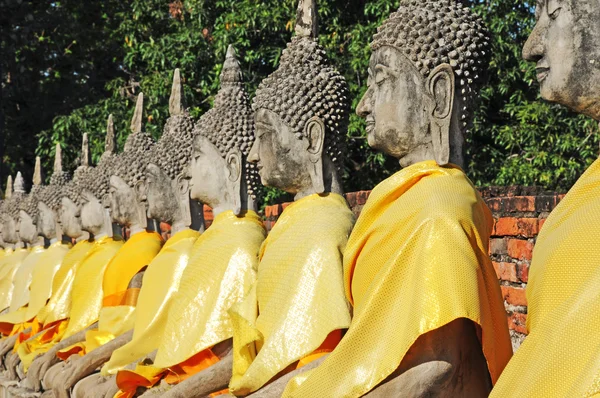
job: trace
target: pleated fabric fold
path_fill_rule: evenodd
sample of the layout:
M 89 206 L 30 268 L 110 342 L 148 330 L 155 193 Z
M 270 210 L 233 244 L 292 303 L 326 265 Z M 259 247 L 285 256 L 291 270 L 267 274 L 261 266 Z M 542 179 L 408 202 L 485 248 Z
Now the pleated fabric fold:
M 13 297 L 15 276 L 16 273 L 23 261 L 29 253 L 29 250 L 22 248 L 14 250 L 9 248 L 10 249 L 5 249 L 4 255 L 0 261 L 0 310 L 8 309 L 10 311 L 10 305 Z
M 488 245 L 493 223 L 491 213 L 469 180 L 459 168 L 441 167 L 431 160 L 405 168 L 377 186 L 364 207 L 353 231 L 344 254 L 344 274 L 346 295 L 354 307 L 354 316 L 349 329 L 339 345 L 318 368 L 294 378 L 287 386 L 283 397 L 359 397 L 370 391 L 397 369 L 407 351 L 420 336 L 460 318 L 470 319 L 481 327 L 481 342 L 492 381 L 496 381 L 512 355 L 512 349 L 501 292 L 495 272 L 488 256 Z

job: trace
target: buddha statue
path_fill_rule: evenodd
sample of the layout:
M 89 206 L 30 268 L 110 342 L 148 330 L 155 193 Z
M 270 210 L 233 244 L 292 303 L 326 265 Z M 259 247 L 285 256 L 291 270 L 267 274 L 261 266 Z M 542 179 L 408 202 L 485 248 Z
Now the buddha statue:
M 143 94 L 139 94 L 131 126 L 131 133 L 127 138 L 123 152 L 117 155 L 109 172 L 110 198 L 109 203 L 112 220 L 129 229 L 130 237 L 106 267 L 101 286 L 103 298 L 97 329 L 87 331 L 85 340 L 59 351 L 57 355 L 64 361 L 54 366 L 44 378 L 46 389 L 52 389 L 56 396 L 66 396 L 75 383 L 94 372 L 97 365 L 107 361 L 106 357 L 97 358 L 91 352 L 109 342 L 114 350 L 127 342 L 126 338 L 114 340 L 114 338 L 132 330 L 135 317 L 135 309 L 141 285 L 141 272 L 148 266 L 161 249 L 163 241 L 160 234 L 146 230 L 147 224 L 145 198 L 140 186 L 148 160 L 148 153 L 154 143 L 150 135 L 142 131 Z
M 158 337 L 158 350 L 136 366 L 118 370 L 128 363 L 126 358 L 138 359 L 141 353 L 153 347 L 133 342 L 115 353 L 102 372 L 110 374 L 118 371 L 116 381 L 121 391 L 118 396 L 130 396 L 138 388 L 149 388 L 163 379 L 165 384 L 178 384 L 171 388 L 169 394 L 178 392 L 191 397 L 203 393 L 196 389 L 203 384 L 205 370 L 213 365 L 221 372 L 216 390 L 225 388 L 231 374 L 231 340 L 233 328 L 227 309 L 246 295 L 255 281 L 259 250 L 266 234 L 262 221 L 255 211 L 258 180 L 255 168 L 246 161 L 253 139 L 253 116 L 248 96 L 245 91 L 240 66 L 233 47 L 229 47 L 221 75 L 221 87 L 215 99 L 213 108 L 201 117 L 194 128 L 192 152 L 184 152 L 185 156 L 189 156 L 186 173 L 191 177 L 188 187 L 192 199 L 210 206 L 215 217 L 211 227 L 198 238 L 191 249 L 188 264 L 170 289 L 175 289 L 166 313 L 160 317 L 161 324 L 141 322 L 141 333 L 152 333 L 154 339 Z M 155 195 L 151 193 L 156 176 L 149 165 L 147 172 L 148 196 L 150 202 Z M 175 176 L 167 163 L 157 164 L 172 180 Z M 162 387 L 149 389 L 148 394 L 162 394 Z M 148 277 L 159 272 L 148 268 Z M 173 116 L 167 125 L 178 121 Z
M 262 396 L 264 385 L 267 396 L 270 386 L 280 383 L 284 385 L 291 373 L 304 367 L 333 350 L 350 324 L 350 307 L 344 295 L 342 267 L 342 254 L 355 220 L 344 198 L 340 175 L 346 138 L 349 106 L 348 90 L 345 80 L 333 66 L 317 40 L 317 10 L 315 0 L 301 0 L 299 4 L 294 37 L 283 52 L 278 69 L 260 84 L 253 103 L 256 125 L 255 140 L 248 159 L 257 165 L 262 184 L 294 194 L 294 203 L 285 209 L 262 246 L 259 258 L 257 281 L 248 296 L 230 310 L 234 324 L 233 351 L 233 373 L 228 387 L 231 393 L 240 396 L 258 391 L 257 396 Z
M 180 73 L 177 68 L 174 73 L 173 86 L 169 105 L 170 117 L 167 121 L 160 139 L 151 150 L 145 172 L 145 179 L 140 182 L 147 198 L 148 218 L 170 224 L 172 237 L 168 239 L 159 254 L 150 262 L 143 278 L 144 282 L 139 294 L 133 335 L 129 334 L 127 344 L 115 351 L 112 346 L 106 345 L 94 351 L 94 355 L 102 354 L 103 359 L 110 360 L 103 368 L 103 372 L 94 374 L 77 383 L 72 393 L 73 397 L 90 397 L 92 393 L 97 397 L 112 396 L 120 390 L 116 383 L 116 371 L 157 350 L 164 329 L 170 303 L 178 287 L 182 274 L 188 263 L 192 246 L 200 234 L 197 230 L 203 228 L 203 215 L 197 211 L 198 207 L 190 202 L 189 179 L 186 169 L 191 159 L 194 123 L 183 103 L 181 79 Z M 113 391 L 107 395 L 107 390 Z
M 492 214 L 460 167 L 463 163 L 464 138 L 485 72 L 489 41 L 487 32 L 480 18 L 456 0 L 403 0 L 397 12 L 384 22 L 373 39 L 369 71 L 368 89 L 357 108 L 357 113 L 366 119 L 368 145 L 398 159 L 403 169 L 374 188 L 356 224 L 344 253 L 344 275 L 346 296 L 354 308 L 352 323 L 342 342 L 316 369 L 298 376 L 288 384 L 283 397 L 330 396 L 486 397 L 512 355 L 504 305 L 496 275 L 488 256 L 488 244 L 493 224 Z
M 538 236 L 534 250 L 526 293 L 528 304 L 527 326 L 528 336 L 506 368 L 492 392 L 491 397 L 521 396 L 536 397 L 590 397 L 600 395 L 600 374 L 597 366 L 600 351 L 596 339 L 590 339 L 598 328 L 600 273 L 597 266 L 600 249 L 596 238 L 600 230 L 600 186 L 597 182 L 600 171 L 600 160 L 596 160 L 579 179 L 545 222 Z M 600 121 L 600 3 L 592 0 L 537 1 L 535 26 L 523 50 L 523 56 L 528 61 L 536 63 L 536 71 L 542 97 L 548 101 L 562 105 L 576 112 Z
M 109 174 L 114 162 L 116 145 L 111 117 L 109 119 L 105 151 L 96 167 L 92 167 L 87 133 L 83 137 L 81 164 L 74 173 L 73 180 L 64 187 L 61 200 L 60 217 L 63 230 L 68 234 L 83 234 L 82 230 L 93 236 L 92 245 L 78 265 L 72 283 L 68 310 L 57 313 L 60 319 L 56 322 L 57 327 L 27 342 L 27 351 L 22 353 L 21 360 L 29 362 L 26 378 L 21 385 L 35 392 L 42 390 L 42 380 L 49 368 L 59 361 L 57 353 L 66 348 L 85 340 L 87 330 L 97 327 L 102 300 L 102 281 L 106 267 L 123 245 L 121 241 L 113 239 L 111 217 L 105 206 L 109 204 Z

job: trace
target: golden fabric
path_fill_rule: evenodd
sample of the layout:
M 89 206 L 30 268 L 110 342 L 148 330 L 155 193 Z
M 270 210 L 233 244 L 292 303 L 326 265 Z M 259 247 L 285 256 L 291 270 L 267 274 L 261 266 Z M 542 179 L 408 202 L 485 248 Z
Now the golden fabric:
M 27 372 L 30 365 L 36 357 L 45 353 L 53 346 L 55 341 L 59 341 L 62 336 L 68 324 L 68 320 L 65 319 L 46 325 L 42 333 L 34 339 L 20 339 L 21 343 L 16 347 L 16 351 L 19 356 L 24 367 L 24 371 Z
M 467 318 L 481 326 L 483 350 L 492 380 L 496 381 L 512 354 L 504 306 L 497 278 L 488 256 L 488 243 L 493 223 L 490 211 L 463 172 L 456 168 L 438 166 L 431 161 L 416 164 L 402 170 L 380 184 L 374 189 L 358 220 L 344 253 L 344 272 L 347 296 L 354 306 L 354 315 L 351 326 L 339 345 L 319 367 L 292 380 L 285 390 L 284 397 L 358 397 L 367 393 L 397 369 L 406 353 L 418 337 L 460 318 Z
M 102 288 L 103 294 L 103 301 L 107 297 L 126 292 L 131 279 L 139 272 L 150 263 L 160 250 L 163 242 L 162 238 L 158 233 L 143 231 L 132 236 L 119 250 L 107 266 L 103 278 Z M 107 343 L 119 335 L 131 330 L 134 324 L 135 307 L 128 305 L 113 305 L 109 306 L 102 306 L 99 313 L 98 322 L 98 329 L 86 332 L 86 341 L 79 343 L 60 351 L 58 355 L 62 360 L 75 353 L 82 356 L 96 348 Z
M 55 275 L 60 267 L 64 258 L 72 246 L 69 244 L 64 244 L 60 241 L 51 245 L 40 257 L 32 273 L 32 280 L 30 286 L 30 297 L 27 309 L 26 316 L 27 321 L 31 320 L 36 317 L 39 311 L 42 310 L 53 293 L 52 288 Z
M 597 160 L 584 174 L 552 213 L 545 223 L 537 239 L 530 271 L 527 289 L 528 309 L 527 326 L 529 334 L 500 378 L 492 393 L 491 397 L 589 397 L 600 394 L 600 341 L 597 337 L 600 326 L 600 269 L 599 265 L 600 249 L 600 160 Z
M 181 363 L 200 352 L 232 337 L 233 327 L 227 311 L 235 303 L 243 299 L 256 279 L 256 269 L 258 262 L 258 253 L 266 234 L 262 221 L 255 212 L 249 211 L 242 217 L 237 217 L 231 210 L 218 215 L 209 229 L 199 237 L 194 245 L 188 266 L 184 270 L 178 290 L 174 297 L 170 306 L 167 321 L 154 364 L 157 368 L 167 368 Z
M 232 308 L 231 313 L 234 324 L 234 351 L 233 376 L 229 386 L 232 394 L 244 395 L 259 389 L 290 365 L 313 353 L 333 331 L 347 328 L 350 323 L 350 307 L 344 296 L 342 265 L 342 254 L 354 223 L 354 217 L 344 198 L 337 194 L 315 195 L 298 200 L 285 209 L 261 248 L 257 282 L 245 300 Z
M 88 327 L 98 321 L 103 298 L 102 283 L 104 272 L 109 263 L 123 245 L 123 242 L 115 240 L 109 237 L 103 237 L 95 242 L 83 260 L 76 274 L 72 290 L 71 302 L 71 310 L 69 316 L 69 322 L 64 332 L 63 338 L 67 338 Z
M 13 267 L 12 274 L 13 276 L 12 281 L 13 289 L 12 297 L 10 301 L 9 313 L 15 312 L 29 303 L 30 286 L 32 278 L 32 272 L 40 257 L 45 250 L 43 246 L 35 246 L 29 250 L 21 248 L 16 250 L 8 259 L 10 262 L 8 266 Z M 4 322 L 3 316 L 0 316 L 0 322 Z M 10 322 L 13 323 L 20 323 L 18 322 Z
M 45 326 L 67 318 L 71 307 L 71 296 L 76 274 L 84 259 L 93 246 L 93 243 L 87 240 L 83 240 L 75 244 L 63 259 L 62 263 L 54 278 L 52 285 L 52 296 L 44 308 L 37 315 L 38 320 Z
M 31 251 L 23 248 L 20 248 L 15 250 L 11 249 L 6 249 L 3 257 L 0 263 L 0 311 L 10 307 L 13 295 L 15 275 L 25 259 Z
M 137 313 L 134 326 L 134 334 L 131 342 L 113 352 L 110 361 L 106 363 L 102 369 L 104 375 L 113 374 L 129 364 L 157 349 L 162 337 L 168 314 L 168 309 L 174 295 L 178 288 L 184 270 L 187 265 L 192 247 L 200 235 L 198 231 L 184 230 L 171 237 L 165 244 L 160 252 L 149 265 L 144 275 L 142 288 L 139 295 Z

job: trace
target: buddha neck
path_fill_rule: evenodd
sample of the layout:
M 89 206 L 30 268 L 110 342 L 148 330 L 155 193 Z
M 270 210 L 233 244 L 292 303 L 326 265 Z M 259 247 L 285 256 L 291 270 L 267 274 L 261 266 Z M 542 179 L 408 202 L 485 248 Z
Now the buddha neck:
M 45 241 L 44 237 L 40 236 L 38 238 L 34 240 L 30 243 L 31 247 L 44 247 L 45 245 Z
M 328 156 L 324 156 L 323 163 L 323 176 L 325 191 L 324 193 L 335 193 L 340 195 L 344 194 L 343 188 L 339 174 L 335 166 Z M 312 184 L 305 187 L 296 193 L 294 197 L 294 201 L 297 201 L 303 198 L 311 195 L 317 193 L 314 188 Z
M 88 232 L 84 231 L 83 230 L 82 234 L 77 237 L 74 238 L 76 243 L 78 243 L 85 240 L 90 240 L 90 235 Z
M 133 236 L 143 232 L 146 232 L 146 228 L 138 224 L 137 224 L 130 226 L 130 236 Z

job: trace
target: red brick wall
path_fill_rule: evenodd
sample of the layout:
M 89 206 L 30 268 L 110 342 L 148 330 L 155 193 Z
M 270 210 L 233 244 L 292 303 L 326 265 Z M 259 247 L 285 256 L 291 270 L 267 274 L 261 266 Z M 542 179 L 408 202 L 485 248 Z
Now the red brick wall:
M 525 337 L 526 331 L 525 325 L 527 314 L 527 304 L 525 290 L 528 279 L 528 273 L 536 238 L 546 218 L 564 196 L 553 193 L 546 192 L 534 187 L 492 187 L 481 190 L 482 196 L 492 211 L 495 221 L 494 229 L 490 242 L 490 256 L 496 271 L 504 298 L 507 315 L 507 320 L 514 348 L 518 348 Z M 347 193 L 346 198 L 354 213 L 358 217 L 368 198 L 370 191 Z M 265 225 L 268 230 L 272 228 L 281 213 L 289 204 L 279 204 L 265 207 Z

